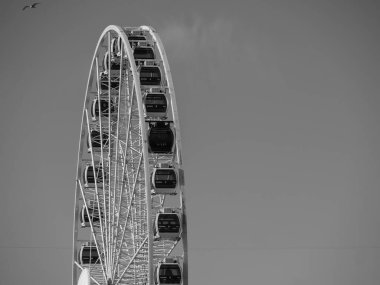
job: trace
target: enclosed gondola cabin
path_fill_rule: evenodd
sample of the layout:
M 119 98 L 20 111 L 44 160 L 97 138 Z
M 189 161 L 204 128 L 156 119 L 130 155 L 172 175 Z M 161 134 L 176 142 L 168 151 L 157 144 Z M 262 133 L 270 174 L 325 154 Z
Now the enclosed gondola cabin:
M 158 153 L 162 154 L 167 153 L 172 153 L 173 151 L 175 139 L 174 134 L 169 122 L 157 121 L 157 122 L 149 124 L 148 137 L 148 149 L 150 153 Z
M 167 114 L 167 110 L 168 104 L 165 93 L 148 93 L 145 97 L 144 99 L 145 115 L 151 117 L 158 117 L 165 118 Z
M 180 285 L 182 281 L 182 271 L 180 265 L 176 262 L 170 260 L 163 262 L 159 262 L 155 269 L 154 276 L 155 274 L 154 278 L 155 284 L 159 285 L 163 284 Z
M 132 47 L 138 43 L 138 42 L 142 41 L 146 41 L 146 37 L 142 35 L 129 35 L 128 38 L 129 43 L 130 41 L 130 46 Z
M 85 243 L 87 244 L 83 244 L 79 250 L 78 255 L 78 260 L 81 265 L 88 264 L 100 264 L 100 260 L 97 248 L 94 244 Z
M 139 70 L 140 76 L 140 84 L 143 85 L 161 85 L 161 72 L 159 67 L 157 66 L 141 66 Z
M 102 117 L 109 117 L 109 114 L 114 115 L 116 111 L 115 105 L 112 101 L 110 105 L 109 102 L 110 101 L 101 99 L 99 104 L 99 100 L 97 99 L 95 99 L 92 103 L 91 110 L 91 114 L 93 122 L 94 121 L 98 119 L 99 115 L 99 106 L 100 104 L 100 112 Z M 111 107 L 109 110 L 109 106 L 111 105 Z
M 182 231 L 180 215 L 174 212 L 170 212 L 171 209 L 165 209 L 164 212 L 160 212 L 156 214 L 155 222 L 153 230 L 155 240 L 179 240 L 181 236 L 181 229 Z
M 155 58 L 154 52 L 152 48 L 148 47 L 141 47 L 137 46 L 136 48 L 135 46 L 134 52 L 133 52 L 136 65 L 136 66 L 142 63 L 146 60 L 154 60 Z
M 154 194 L 164 194 L 175 195 L 178 193 L 176 192 L 178 177 L 177 172 L 174 168 L 164 167 L 156 167 L 153 169 L 152 176 L 152 185 L 154 192 Z
M 84 185 L 87 187 L 93 187 L 95 184 L 96 183 L 98 187 L 102 186 L 103 182 L 103 170 L 102 167 L 95 167 L 95 172 L 92 165 L 87 165 L 84 169 L 83 173 L 83 177 Z M 105 173 L 104 173 L 105 176 L 107 174 Z
M 121 68 L 120 64 L 121 60 L 121 58 L 117 56 L 113 56 L 114 54 L 115 53 L 111 53 L 111 59 L 109 58 L 109 54 L 110 53 L 106 52 L 103 58 L 103 62 L 102 67 L 103 67 L 103 71 L 107 73 L 110 71 L 112 76 L 116 76 L 120 75 L 120 71 L 121 71 L 125 70 L 126 66 L 126 62 L 124 59 L 122 70 L 120 70 Z
M 80 215 L 80 223 L 82 228 L 86 227 L 90 227 L 90 220 L 92 223 L 93 227 L 99 227 L 100 223 L 100 217 L 98 209 L 96 205 L 90 207 L 89 205 L 88 208 L 88 213 L 87 213 L 85 205 L 83 205 Z M 89 212 L 89 216 L 88 214 Z
M 109 139 L 109 135 L 103 132 L 102 135 L 99 131 L 95 130 L 91 130 L 87 140 L 88 153 L 89 152 L 91 151 L 91 147 L 94 152 L 99 152 L 101 147 L 103 146 L 104 151 L 108 149 Z

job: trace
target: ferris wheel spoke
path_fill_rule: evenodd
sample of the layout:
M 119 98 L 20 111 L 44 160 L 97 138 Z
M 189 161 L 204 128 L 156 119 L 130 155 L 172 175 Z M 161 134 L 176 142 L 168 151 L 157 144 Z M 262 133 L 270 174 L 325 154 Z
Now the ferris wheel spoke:
M 99 105 L 98 103 L 99 118 L 98 118 L 100 134 L 100 150 L 101 160 L 102 182 L 103 203 L 104 227 L 104 231 L 105 247 L 104 245 L 105 262 L 107 265 L 110 264 L 110 259 L 108 247 L 109 243 L 109 230 L 107 206 L 106 189 L 106 178 L 104 170 L 105 170 L 104 146 L 103 141 L 103 131 L 101 115 L 102 115 L 101 104 L 100 91 L 98 88 L 98 94 L 97 94 Z M 110 86 L 111 88 L 110 81 L 110 72 L 108 72 L 108 82 L 109 88 L 108 93 L 111 94 Z M 108 145 L 111 146 L 110 135 L 111 131 L 109 127 L 108 136 Z M 98 77 L 99 79 L 99 66 L 100 65 L 96 64 Z
M 110 264 L 113 264 L 113 255 L 112 257 L 113 249 L 113 235 L 114 230 L 113 228 L 115 212 L 114 200 L 112 204 L 112 196 L 111 192 L 112 182 L 112 176 L 110 175 L 109 179 L 108 190 L 108 212 L 109 216 L 108 222 L 109 236 L 108 251 L 110 255 L 109 258 Z M 107 38 L 108 62 L 108 89 L 108 100 L 109 104 L 108 111 L 108 123 L 109 137 L 111 141 L 111 129 L 112 131 L 111 124 L 111 77 L 115 75 L 112 74 L 111 62 L 111 58 L 113 55 L 113 51 L 111 45 L 111 32 L 108 32 Z M 111 174 L 112 171 L 112 167 L 115 168 L 114 182 L 113 193 L 113 199 L 115 199 L 116 193 L 116 181 L 118 152 L 116 149 L 114 154 L 116 157 L 115 162 L 113 165 L 110 160 L 110 169 L 109 173 Z M 119 78 L 118 77 L 119 87 L 119 97 L 120 99 L 121 85 L 121 77 L 122 63 L 120 63 Z M 119 137 L 118 128 L 118 119 L 116 121 L 116 141 L 114 137 L 116 147 L 118 146 L 118 135 Z M 111 148 L 112 142 L 110 141 L 108 145 L 108 155 L 111 159 Z M 118 118 L 120 114 L 118 110 Z M 112 221 L 110 220 L 112 216 Z M 115 78 L 112 79 L 115 80 Z
M 117 242 L 116 240 L 118 233 L 119 226 L 118 228 L 120 213 L 121 199 L 123 190 L 123 186 L 117 178 L 119 177 L 118 172 L 120 164 L 118 160 L 119 150 L 120 145 L 119 142 L 119 125 L 121 117 L 120 114 L 121 97 L 122 73 L 124 62 L 123 64 L 124 56 L 123 49 L 121 49 L 120 54 L 119 87 L 117 109 L 118 110 L 116 126 L 116 141 L 115 145 L 116 145 L 115 153 L 116 159 L 115 158 L 116 163 L 114 177 L 114 183 L 113 187 L 114 191 L 113 196 L 114 196 L 113 207 L 113 213 L 112 218 L 113 216 L 112 225 L 113 223 L 112 237 L 111 239 L 113 243 L 112 254 L 112 264 L 115 264 L 115 255 L 116 251 Z M 117 211 L 116 207 L 117 187 L 120 193 L 120 198 L 118 206 L 119 206 Z M 126 160 L 124 158 L 123 167 Z M 116 222 L 115 220 L 116 212 L 117 214 Z M 115 265 L 115 269 L 117 266 Z
M 125 157 L 123 161 L 122 172 L 121 187 L 119 197 L 119 202 L 117 207 L 118 217 L 117 215 L 116 230 L 116 238 L 118 235 L 118 233 L 120 226 L 119 227 L 120 221 L 121 213 L 123 197 L 124 197 L 123 193 L 124 193 L 125 173 L 125 168 L 127 160 L 126 157 Z M 115 245 L 116 247 L 116 244 Z
M 113 273 L 117 266 L 117 261 L 115 264 L 116 248 L 118 244 L 117 240 L 119 228 L 119 224 L 121 213 L 121 206 L 123 195 L 123 191 L 124 173 L 126 161 L 126 157 L 123 161 L 122 170 L 122 175 L 117 175 L 118 170 L 120 163 L 118 162 L 119 146 L 120 146 L 119 141 L 119 130 L 120 112 L 121 92 L 121 88 L 119 88 L 118 109 L 118 117 L 116 131 L 117 129 L 116 142 L 116 148 L 115 153 L 116 159 L 116 163 L 114 179 L 114 198 L 116 198 L 117 177 L 121 177 L 121 183 L 119 178 L 119 193 L 120 191 L 119 202 L 116 207 L 116 200 L 114 200 L 113 211 L 113 218 L 112 225 L 113 223 L 112 236 L 112 241 L 113 245 L 111 246 L 112 256 L 112 264 L 114 264 L 114 268 Z M 120 59 L 120 79 L 121 77 L 122 70 L 123 64 L 123 50 L 121 50 Z M 118 212 L 116 219 L 116 223 L 115 220 L 115 212 Z
M 100 95 L 101 93 L 99 87 L 98 89 L 97 98 L 99 103 L 98 104 L 98 112 L 99 116 L 98 120 L 100 135 L 100 159 L 102 175 L 102 182 L 103 206 L 102 204 L 103 212 L 104 217 L 100 220 L 104 219 L 103 224 L 104 231 L 102 233 L 105 244 L 104 245 L 104 250 L 105 262 L 108 268 L 109 263 L 110 265 L 109 247 L 108 249 L 109 241 L 109 225 L 108 221 L 109 217 L 107 210 L 106 186 L 105 166 L 105 162 L 110 161 L 110 149 L 108 149 L 108 159 L 105 158 L 104 151 L 103 133 L 102 118 L 101 100 Z M 96 69 L 98 84 L 100 87 L 99 76 L 100 72 L 99 71 L 98 57 L 96 57 Z M 109 125 L 108 132 L 108 145 L 111 146 L 111 139 L 110 135 L 111 133 L 111 129 Z M 110 81 L 110 72 L 108 72 L 108 85 L 109 87 L 108 92 L 109 96 L 111 93 L 110 86 L 111 88 Z M 110 100 L 108 104 L 111 104 Z M 111 166 L 109 162 L 109 167 Z

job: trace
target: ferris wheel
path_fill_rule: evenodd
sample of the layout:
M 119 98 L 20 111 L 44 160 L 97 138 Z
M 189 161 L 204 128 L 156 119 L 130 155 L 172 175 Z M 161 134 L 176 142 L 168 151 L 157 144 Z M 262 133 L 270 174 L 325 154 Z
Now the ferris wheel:
M 187 252 L 187 229 L 180 133 L 174 88 L 168 63 L 162 43 L 155 30 L 147 26 L 121 28 L 112 24 L 104 30 L 97 43 L 90 69 L 84 104 L 79 146 L 76 184 L 73 243 L 73 285 L 87 285 L 91 284 L 104 285 L 140 284 L 144 285 L 163 284 L 188 285 Z

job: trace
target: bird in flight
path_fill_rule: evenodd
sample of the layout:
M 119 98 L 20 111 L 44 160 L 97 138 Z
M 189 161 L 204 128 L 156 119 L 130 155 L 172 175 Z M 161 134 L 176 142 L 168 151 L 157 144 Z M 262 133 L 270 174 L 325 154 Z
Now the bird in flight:
M 37 2 L 33 3 L 34 4 L 24 6 L 22 10 L 24 11 L 25 9 L 30 8 L 36 8 L 37 5 L 41 3 L 38 2 Z

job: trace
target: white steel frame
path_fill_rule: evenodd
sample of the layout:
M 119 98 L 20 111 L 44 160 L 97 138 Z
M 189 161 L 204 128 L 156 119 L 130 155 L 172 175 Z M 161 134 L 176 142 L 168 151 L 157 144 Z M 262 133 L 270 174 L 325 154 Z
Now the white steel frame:
M 168 257 L 176 257 L 182 266 L 182 285 L 188 285 L 187 236 L 187 228 L 182 165 L 180 131 L 174 88 L 166 55 L 161 41 L 155 30 L 147 26 L 123 28 L 111 25 L 104 30 L 97 43 L 90 70 L 84 104 L 79 148 L 75 197 L 73 243 L 73 285 L 77 284 L 81 271 L 87 267 L 92 282 L 101 285 L 133 284 L 154 285 L 154 267 L 161 261 Z M 137 33 L 145 34 L 149 43 L 154 47 L 156 59 L 155 63 L 161 67 L 161 87 L 167 90 L 170 112 L 171 124 L 175 133 L 175 147 L 173 153 L 165 154 L 148 153 L 147 134 L 148 118 L 144 117 L 144 109 L 142 91 L 150 86 L 140 86 L 140 79 L 133 55 L 133 50 L 128 40 L 128 34 Z M 172 207 L 181 214 L 182 237 L 177 241 L 168 240 L 153 241 L 153 223 L 157 214 L 163 207 Z M 158 195 L 151 195 L 151 172 L 158 163 L 171 164 L 179 170 L 179 185 L 176 196 Z M 99 264 L 81 264 L 78 256 L 81 246 L 86 241 L 97 247 L 100 258 Z M 102 180 L 86 187 L 83 182 L 82 173 L 87 165 L 102 168 Z M 116 38 L 121 39 L 122 45 L 119 51 L 120 67 L 118 74 L 111 73 L 111 41 Z M 102 58 L 108 50 L 108 92 L 102 92 L 100 79 Z M 88 139 L 93 128 L 100 132 L 100 149 L 92 147 L 92 141 Z M 92 120 L 88 112 L 94 99 L 98 100 L 99 115 L 97 120 Z M 83 205 L 89 218 L 90 227 L 81 228 L 79 218 Z M 90 205 L 97 207 L 100 223 L 94 225 L 89 210 Z M 108 101 L 108 116 L 102 116 L 101 99 Z M 111 92 L 111 81 L 119 82 L 118 93 Z M 117 102 L 117 115 L 111 112 L 111 102 Z M 108 134 L 108 143 L 103 142 L 103 134 Z M 87 151 L 87 139 L 90 143 L 90 152 Z

